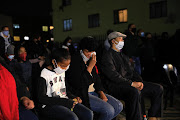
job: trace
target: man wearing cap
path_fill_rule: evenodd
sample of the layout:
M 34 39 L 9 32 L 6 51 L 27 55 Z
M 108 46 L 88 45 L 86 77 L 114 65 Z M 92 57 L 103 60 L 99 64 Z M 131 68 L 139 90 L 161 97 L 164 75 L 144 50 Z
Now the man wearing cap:
M 101 66 L 102 75 L 104 76 L 104 86 L 107 90 L 108 93 L 115 97 L 119 99 L 122 99 L 125 103 L 126 119 L 129 120 L 140 120 L 142 119 L 141 108 L 141 101 L 142 97 L 146 96 L 151 98 L 151 106 L 148 113 L 149 120 L 157 120 L 157 118 L 161 117 L 162 111 L 161 112 L 162 104 L 163 88 L 161 85 L 152 83 L 144 82 L 143 81 L 141 77 L 135 72 L 133 67 L 130 62 L 128 57 L 121 52 L 121 50 L 124 46 L 124 42 L 123 38 L 127 37 L 126 36 L 126 35 L 116 31 L 109 34 L 108 37 L 111 47 L 102 57 Z

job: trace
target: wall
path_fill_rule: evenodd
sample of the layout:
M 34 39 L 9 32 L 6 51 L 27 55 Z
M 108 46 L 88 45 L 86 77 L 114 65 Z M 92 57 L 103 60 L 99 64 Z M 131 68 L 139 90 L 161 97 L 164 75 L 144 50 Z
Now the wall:
M 159 36 L 162 32 L 166 31 L 171 35 L 173 35 L 178 27 L 179 29 L 180 27 L 180 16 L 178 12 L 179 10 L 180 12 L 180 7 L 177 6 L 180 2 L 179 0 L 167 0 L 168 17 L 163 18 L 151 19 L 149 17 L 149 3 L 156 2 L 162 0 L 112 0 L 114 1 L 106 0 L 73 0 L 71 1 L 72 5 L 62 7 L 61 3 L 63 3 L 59 0 L 52 0 L 53 16 L 53 24 L 55 28 L 54 29 L 53 33 L 54 35 L 55 41 L 63 41 L 67 36 L 71 36 L 73 38 L 79 37 L 83 37 L 89 35 L 105 35 L 107 30 L 111 29 L 123 32 L 127 29 L 128 24 L 132 23 L 136 23 L 137 28 L 143 28 L 146 32 L 150 32 L 155 33 Z M 119 9 L 123 9 L 125 8 L 129 9 L 128 10 L 128 21 L 127 23 L 115 24 L 113 22 L 113 10 Z M 101 14 L 100 15 L 100 27 L 92 28 L 88 28 L 88 15 L 94 14 L 98 13 Z M 72 18 L 72 31 L 68 31 L 64 32 L 63 29 L 63 20 L 66 19 L 70 19 L 68 18 Z M 169 18 L 174 18 L 172 19 Z

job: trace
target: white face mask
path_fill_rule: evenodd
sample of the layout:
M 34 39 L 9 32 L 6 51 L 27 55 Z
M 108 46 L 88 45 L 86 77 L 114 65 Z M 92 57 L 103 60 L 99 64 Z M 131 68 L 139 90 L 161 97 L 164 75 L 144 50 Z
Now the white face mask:
M 91 55 L 92 58 L 93 53 L 96 57 L 96 52 L 92 52 Z
M 63 69 L 58 66 L 56 60 L 54 60 L 57 67 L 56 68 L 54 64 L 54 69 L 55 67 L 54 71 L 58 74 L 61 74 L 68 70 L 70 65 L 68 65 L 66 69 Z
M 84 54 L 82 50 L 80 50 L 80 53 L 82 57 L 84 62 L 86 62 L 91 58 L 87 58 Z
M 72 43 L 67 43 L 67 46 L 70 46 L 71 44 Z
M 115 44 L 116 48 L 119 50 L 121 50 L 123 48 L 124 44 L 124 42 L 122 41 L 120 41 L 117 43 L 117 41 L 115 41 L 117 44 Z
M 80 53 L 83 59 L 83 61 L 87 62 L 90 58 L 87 58 L 84 54 L 82 50 L 80 50 Z M 96 56 L 96 52 L 92 52 L 91 54 L 91 58 L 94 53 Z

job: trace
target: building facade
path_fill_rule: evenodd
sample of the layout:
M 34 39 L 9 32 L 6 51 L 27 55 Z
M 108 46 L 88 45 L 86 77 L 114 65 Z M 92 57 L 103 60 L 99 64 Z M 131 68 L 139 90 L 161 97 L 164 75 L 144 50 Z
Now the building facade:
M 3 26 L 8 26 L 10 30 L 10 34 L 13 35 L 13 21 L 11 16 L 5 15 L 4 14 L 0 14 L 0 29 L 2 28 Z M 2 31 L 0 30 L 0 31 Z
M 180 7 L 177 5 L 180 5 L 180 0 L 110 0 L 56 0 L 52 0 L 52 5 L 53 13 L 52 11 L 53 19 L 53 23 L 54 29 L 53 33 L 55 41 L 62 41 L 68 36 L 74 38 L 80 38 L 91 35 L 94 36 L 105 36 L 108 29 L 111 29 L 117 31 L 124 32 L 127 28 L 128 24 L 134 23 L 138 29 L 142 28 L 146 32 L 151 32 L 152 34 L 159 35 L 163 32 L 167 32 L 171 35 L 175 34 L 176 29 L 180 29 L 180 15 L 178 11 L 180 11 Z M 100 37 L 103 38 L 105 37 Z

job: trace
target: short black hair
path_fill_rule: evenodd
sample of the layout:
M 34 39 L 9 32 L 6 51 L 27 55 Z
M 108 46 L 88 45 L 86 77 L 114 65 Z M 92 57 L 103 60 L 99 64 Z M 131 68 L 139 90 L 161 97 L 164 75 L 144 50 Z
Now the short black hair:
M 98 45 L 98 43 L 95 38 L 91 36 L 86 36 L 88 37 L 84 37 L 80 42 L 80 49 L 82 50 L 87 49 L 89 52 L 94 51 L 97 49 Z
M 10 28 L 8 26 L 4 26 L 0 29 L 3 30 L 7 27 Z
M 63 43 L 63 45 L 66 45 L 69 40 L 72 40 L 72 38 L 68 36 L 69 37 L 66 37 Z
M 32 39 L 37 39 L 42 36 L 38 33 L 34 33 L 32 36 Z
M 128 31 L 129 29 L 133 24 L 134 26 L 134 23 L 133 23 L 132 23 L 128 25 Z
M 53 49 L 52 55 L 52 59 L 55 59 L 57 63 L 58 62 L 62 62 L 63 60 L 67 60 L 71 59 L 71 55 L 70 54 L 66 49 L 62 48 L 58 48 L 54 50 Z

